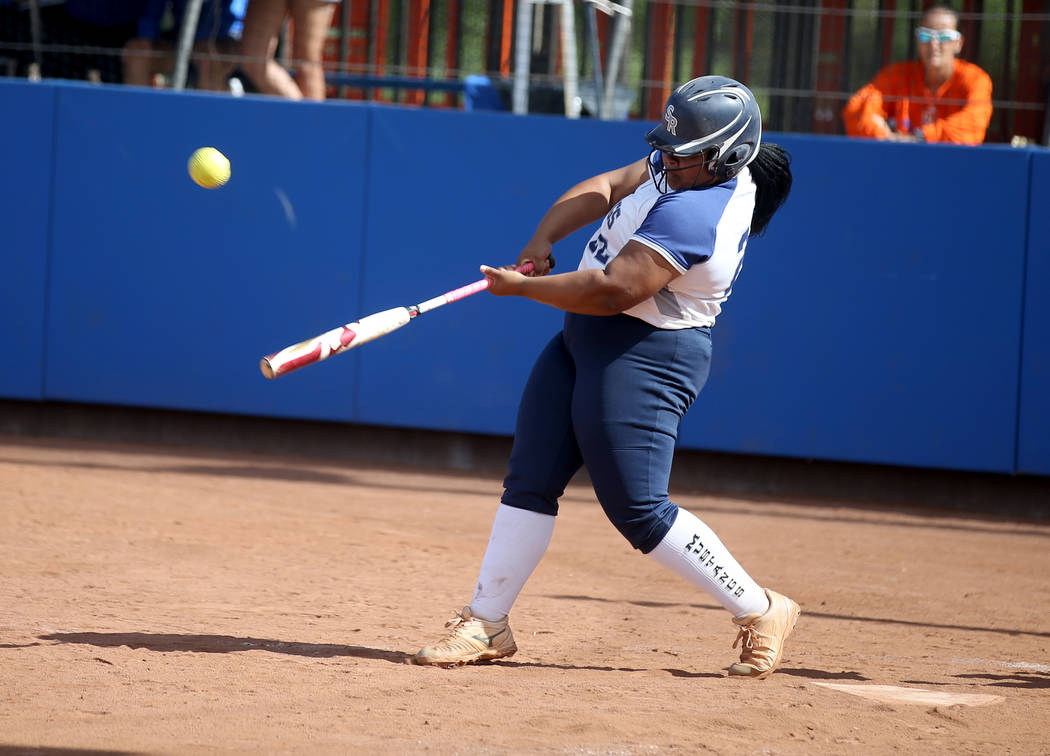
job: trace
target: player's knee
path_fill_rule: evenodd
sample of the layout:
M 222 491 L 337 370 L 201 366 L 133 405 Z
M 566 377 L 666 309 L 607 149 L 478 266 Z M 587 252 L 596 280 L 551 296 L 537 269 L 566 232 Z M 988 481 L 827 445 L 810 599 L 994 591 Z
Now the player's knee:
M 645 553 L 652 551 L 663 539 L 674 522 L 677 512 L 677 506 L 668 500 L 654 506 L 610 511 L 610 507 L 604 507 L 607 517 L 633 548 Z
M 507 489 L 501 498 L 501 503 L 516 508 L 554 516 L 558 514 L 558 503 L 557 498 L 540 492 L 518 491 Z

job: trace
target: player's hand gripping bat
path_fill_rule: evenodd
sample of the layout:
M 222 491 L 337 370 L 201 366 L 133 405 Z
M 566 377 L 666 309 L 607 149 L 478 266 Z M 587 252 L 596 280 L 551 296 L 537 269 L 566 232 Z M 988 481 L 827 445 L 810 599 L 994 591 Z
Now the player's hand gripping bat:
M 260 370 L 266 378 L 272 379 L 313 363 L 321 361 L 331 356 L 356 347 L 387 334 L 405 325 L 421 314 L 487 289 L 490 284 L 488 277 L 412 306 L 395 308 L 376 313 L 336 328 L 310 339 L 283 349 L 260 360 Z M 527 262 L 515 270 L 526 275 L 533 270 L 533 262 Z M 549 263 L 553 269 L 553 256 Z

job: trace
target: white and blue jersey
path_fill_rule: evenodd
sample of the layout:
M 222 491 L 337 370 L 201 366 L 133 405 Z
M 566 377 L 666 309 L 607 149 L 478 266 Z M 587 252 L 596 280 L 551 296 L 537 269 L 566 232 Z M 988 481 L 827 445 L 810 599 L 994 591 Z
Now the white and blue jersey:
M 713 325 L 741 268 L 755 203 L 755 186 L 747 168 L 732 180 L 709 188 L 685 190 L 660 194 L 651 178 L 614 206 L 595 231 L 585 248 L 579 269 L 604 269 L 629 241 L 637 241 L 656 251 L 682 274 L 653 296 L 624 312 L 659 328 L 673 330 Z

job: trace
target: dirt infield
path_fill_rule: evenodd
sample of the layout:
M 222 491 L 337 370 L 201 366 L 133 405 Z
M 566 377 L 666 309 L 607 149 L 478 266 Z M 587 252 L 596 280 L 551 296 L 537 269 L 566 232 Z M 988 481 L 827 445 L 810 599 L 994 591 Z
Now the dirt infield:
M 630 549 L 605 520 L 588 486 L 576 483 L 567 493 L 549 553 L 518 602 L 511 620 L 521 651 L 508 661 L 451 670 L 410 666 L 406 657 L 440 633 L 445 618 L 468 600 L 500 490 L 500 476 L 347 464 L 266 453 L 221 453 L 180 448 L 0 435 L 0 753 L 236 753 L 633 754 L 1050 753 L 1050 523 L 967 514 L 682 494 L 674 498 L 710 523 L 756 580 L 796 598 L 804 611 L 781 670 L 765 682 L 727 678 L 735 629 L 716 603 Z

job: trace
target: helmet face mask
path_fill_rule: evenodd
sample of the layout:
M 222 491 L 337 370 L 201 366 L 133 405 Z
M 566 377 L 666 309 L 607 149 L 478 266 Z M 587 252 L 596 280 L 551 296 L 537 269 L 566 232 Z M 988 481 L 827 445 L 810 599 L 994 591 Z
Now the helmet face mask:
M 713 185 L 734 178 L 757 154 L 761 140 L 761 113 L 753 94 L 745 86 L 730 78 L 719 76 L 704 76 L 692 80 L 678 87 L 667 100 L 662 121 L 645 136 L 652 149 L 678 157 L 686 157 L 703 153 L 711 155 L 705 166 L 712 177 Z M 666 191 L 666 175 L 664 175 L 662 191 Z M 656 174 L 650 159 L 650 172 Z
M 694 156 L 688 155 L 675 156 L 672 152 L 653 149 L 650 153 L 647 163 L 649 174 L 658 190 L 662 194 L 683 189 L 701 188 L 719 183 L 711 178 L 710 166 L 711 160 L 715 155 L 714 150 L 708 150 L 706 154 L 699 154 L 699 161 L 690 161 L 688 165 L 671 168 L 667 167 L 667 157 L 673 156 L 685 161 Z M 668 174 L 678 173 L 688 171 L 695 171 L 692 186 L 671 189 L 668 180 Z

